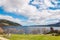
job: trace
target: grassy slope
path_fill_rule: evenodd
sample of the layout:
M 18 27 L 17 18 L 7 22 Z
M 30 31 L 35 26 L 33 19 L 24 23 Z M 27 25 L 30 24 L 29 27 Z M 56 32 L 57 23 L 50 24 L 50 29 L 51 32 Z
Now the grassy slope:
M 60 40 L 60 36 L 54 36 L 42 35 L 25 35 L 13 34 L 10 39 L 11 40 Z

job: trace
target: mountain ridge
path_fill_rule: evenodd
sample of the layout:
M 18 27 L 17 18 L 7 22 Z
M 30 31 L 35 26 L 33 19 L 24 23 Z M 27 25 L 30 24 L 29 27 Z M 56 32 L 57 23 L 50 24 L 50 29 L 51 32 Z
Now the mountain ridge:
M 12 21 L 4 19 L 0 19 L 0 25 L 3 24 L 1 25 L 8 26 L 22 26 L 22 25 Z
M 46 25 L 29 25 L 32 27 L 45 27 L 49 26 L 50 28 L 50 26 L 55 27 L 60 27 L 60 22 L 58 22 L 58 23 Z

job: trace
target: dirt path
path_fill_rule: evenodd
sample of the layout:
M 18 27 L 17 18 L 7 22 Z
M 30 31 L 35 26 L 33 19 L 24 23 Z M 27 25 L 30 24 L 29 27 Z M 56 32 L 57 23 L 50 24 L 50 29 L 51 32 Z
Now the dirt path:
M 10 40 L 3 37 L 0 37 L 0 40 Z

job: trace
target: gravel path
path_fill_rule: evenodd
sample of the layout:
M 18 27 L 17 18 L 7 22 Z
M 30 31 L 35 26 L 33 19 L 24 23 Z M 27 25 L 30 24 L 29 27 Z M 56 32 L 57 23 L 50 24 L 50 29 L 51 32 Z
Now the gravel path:
M 3 37 L 0 37 L 0 40 L 10 40 Z

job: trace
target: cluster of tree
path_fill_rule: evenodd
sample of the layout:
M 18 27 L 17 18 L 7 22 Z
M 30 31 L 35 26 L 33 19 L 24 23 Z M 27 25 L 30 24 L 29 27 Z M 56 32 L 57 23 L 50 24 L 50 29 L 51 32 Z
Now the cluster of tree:
M 26 30 L 27 29 L 21 29 L 11 28 L 7 28 L 9 29 L 5 29 L 4 32 L 7 33 L 14 33 L 25 34 L 45 34 L 49 32 L 49 30 L 45 28 L 39 29 L 41 28 L 34 29 L 30 30 L 32 29 L 28 30 L 30 29 Z
M 33 30 L 29 29 L 28 30 L 22 29 L 10 28 L 3 30 L 0 26 L 0 33 L 9 33 L 7 34 L 11 33 L 15 33 L 24 34 L 49 34 L 56 35 L 60 35 L 60 30 L 54 30 L 54 28 L 52 27 L 50 27 L 50 30 L 46 28 L 41 28 L 31 29 Z
M 19 30 L 15 28 L 7 28 L 9 29 L 5 29 L 5 33 L 9 33 L 18 34 L 18 33 L 23 34 L 25 30 L 23 29 L 19 29 Z
M 50 32 L 47 33 L 54 35 L 52 36 L 56 36 L 60 35 L 60 30 L 54 30 L 54 28 L 52 27 L 50 27 Z
M 40 29 L 39 27 L 39 29 L 35 29 L 31 30 L 31 32 L 29 33 L 34 34 L 45 34 L 49 32 L 49 30 L 45 28 Z

